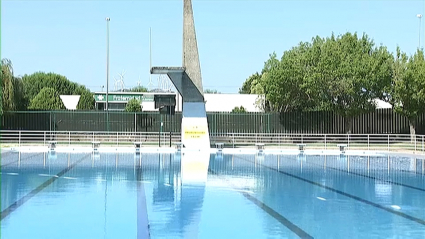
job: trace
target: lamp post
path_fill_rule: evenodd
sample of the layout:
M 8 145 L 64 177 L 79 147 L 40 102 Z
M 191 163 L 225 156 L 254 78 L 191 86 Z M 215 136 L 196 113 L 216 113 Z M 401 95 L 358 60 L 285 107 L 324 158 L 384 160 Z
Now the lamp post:
M 419 20 L 419 39 L 418 48 L 420 48 L 421 44 L 420 46 L 421 40 L 420 42 L 421 30 L 421 22 L 422 14 L 417 14 L 417 16 Z
M 109 79 L 109 26 L 110 18 L 108 17 L 106 18 L 107 26 L 107 60 L 106 58 L 107 62 L 106 67 L 107 72 L 106 77 L 106 110 L 108 111 L 108 103 Z
M 107 63 L 106 67 L 107 71 L 106 94 L 106 106 L 107 126 L 107 130 L 109 133 L 109 102 L 108 98 L 109 88 L 109 26 L 110 18 L 108 17 L 106 18 L 107 26 Z

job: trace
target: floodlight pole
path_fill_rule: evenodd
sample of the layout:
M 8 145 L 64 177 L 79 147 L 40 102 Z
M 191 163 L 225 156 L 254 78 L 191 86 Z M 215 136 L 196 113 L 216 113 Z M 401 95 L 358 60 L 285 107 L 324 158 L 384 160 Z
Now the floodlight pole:
M 107 72 L 106 77 L 106 110 L 108 111 L 108 102 L 109 84 L 109 26 L 110 18 L 108 17 L 106 18 L 107 26 L 107 60 L 106 58 L 107 62 L 106 67 Z
M 106 67 L 107 71 L 106 81 L 106 102 L 107 120 L 107 130 L 109 133 L 109 99 L 108 101 L 109 95 L 109 26 L 110 18 L 108 17 L 106 18 L 107 26 L 107 63 Z
M 422 14 L 417 14 L 417 16 L 419 20 L 419 40 L 418 47 L 420 50 L 421 43 L 420 45 L 421 41 L 420 38 L 421 40 L 421 22 Z

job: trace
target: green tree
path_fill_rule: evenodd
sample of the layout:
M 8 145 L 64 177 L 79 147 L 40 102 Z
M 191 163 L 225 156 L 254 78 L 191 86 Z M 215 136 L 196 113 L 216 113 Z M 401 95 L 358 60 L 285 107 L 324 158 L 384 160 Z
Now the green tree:
M 2 104 L 0 110 L 0 114 L 3 110 L 8 111 L 25 110 L 28 103 L 26 98 L 24 96 L 24 92 L 22 80 L 18 77 L 14 77 L 12 62 L 8 59 L 3 59 L 0 63 L 1 67 L 1 71 L 0 78 L 2 83 L 1 87 L 2 96 L 0 100 Z
M 376 47 L 366 34 L 359 38 L 356 34 L 347 33 L 337 37 L 333 36 L 326 38 L 314 37 L 310 43 L 304 42 L 284 53 L 280 62 L 276 61 L 275 55 L 271 55 L 271 57 L 264 67 L 262 84 L 269 109 L 281 112 L 315 110 L 329 110 L 337 113 L 345 118 L 346 128 L 345 132 L 350 133 L 354 117 L 374 110 L 376 106 L 373 99 L 386 97 L 385 90 L 391 82 L 391 72 L 392 56 L 384 46 Z
M 77 107 L 78 110 L 89 110 L 94 109 L 95 102 L 93 94 L 84 86 L 80 85 L 75 89 L 74 94 L 75 95 L 80 95 L 80 98 Z
M 27 97 L 25 97 L 25 91 L 22 79 L 18 77 L 14 77 L 13 85 L 14 91 L 15 110 L 17 111 L 21 111 L 26 110 L 29 104 L 29 101 Z
M 336 38 L 333 35 L 322 44 L 320 56 L 319 65 L 313 69 L 316 82 L 321 90 L 319 93 L 323 98 L 322 102 L 325 108 L 334 111 L 345 118 L 346 133 L 351 133 L 352 122 L 354 117 L 375 110 L 376 106 L 373 99 L 383 97 L 385 90 L 391 82 L 391 71 L 392 57 L 385 47 L 375 47 L 373 41 L 365 34 L 359 39 L 356 34 L 347 33 Z
M 14 88 L 14 84 L 13 67 L 12 62 L 8 59 L 2 59 L 1 62 L 1 70 L 2 92 L 2 111 L 12 111 L 16 109 L 15 95 Z
M 65 109 L 65 107 L 59 95 L 54 88 L 45 87 L 32 99 L 28 108 L 34 110 L 61 110 Z
M 204 93 L 211 94 L 219 94 L 221 93 L 216 90 L 210 89 L 206 89 L 205 88 Z
M 257 72 L 251 75 L 243 84 L 241 88 L 239 88 L 239 94 L 255 94 L 259 95 L 256 100 L 256 105 L 259 109 L 268 111 L 272 109 L 270 109 L 270 101 L 263 96 L 266 94 L 266 80 L 268 76 L 270 71 L 274 70 L 279 65 L 279 61 L 275 52 L 269 55 L 270 58 L 265 62 L 261 74 Z
M 425 113 L 425 65 L 424 50 L 418 50 L 413 56 L 409 57 L 404 53 L 403 54 L 398 47 L 393 65 L 393 75 L 391 89 L 389 94 L 390 96 L 390 103 L 393 105 L 395 112 L 402 114 L 409 120 L 410 129 L 410 133 L 413 141 L 416 133 L 417 121 L 418 115 Z
M 252 78 L 250 93 L 259 95 L 256 100 L 256 106 L 260 109 L 266 111 L 271 111 L 273 106 L 272 107 L 271 103 L 266 96 L 265 98 L 264 95 L 268 96 L 267 79 L 273 70 L 274 71 L 279 65 L 279 61 L 275 52 L 274 52 L 268 56 L 270 57 L 264 64 L 264 66 L 261 75 L 255 76 Z
M 238 107 L 236 106 L 233 110 L 232 108 L 232 113 L 245 113 L 246 111 L 246 109 L 242 106 Z
M 28 99 L 31 100 L 45 87 L 52 88 L 60 95 L 73 95 L 75 91 L 78 87 L 78 84 L 70 81 L 64 76 L 54 73 L 37 72 L 30 75 L 24 75 L 22 78 L 25 90 L 25 94 Z
M 130 91 L 133 92 L 148 92 L 148 89 L 146 87 L 142 86 L 138 86 L 131 88 Z
M 309 110 L 314 108 L 316 93 L 314 90 L 314 84 L 310 84 L 311 77 L 306 71 L 310 63 L 315 62 L 310 59 L 313 55 L 310 51 L 312 51 L 310 43 L 300 43 L 298 46 L 284 52 L 281 61 L 272 68 L 271 67 L 265 75 L 264 73 L 265 91 L 267 92 L 266 97 L 270 105 L 271 111 L 286 112 L 304 110 Z
M 131 101 L 130 99 L 126 105 L 125 110 L 125 112 L 141 112 L 142 110 L 141 102 L 139 100 L 135 99 L 131 99 Z
M 270 72 L 276 69 L 279 65 L 279 61 L 277 58 L 276 52 L 269 55 L 270 58 L 264 63 L 263 71 L 262 69 L 261 75 L 255 76 L 254 74 L 254 76 L 251 83 L 251 88 L 250 90 L 251 94 L 265 94 L 266 86 L 266 81 L 267 77 L 269 77 Z
M 2 97 L 0 97 L 0 116 L 4 115 L 3 114 L 3 87 L 1 83 L 0 85 L 1 89 L 0 90 L 2 93 Z M 0 122 L 0 127 L 2 127 L 2 122 Z M 0 80 L 2 80 L 1 77 Z
M 261 77 L 261 75 L 257 72 L 246 79 L 246 80 L 243 84 L 241 88 L 239 88 L 239 94 L 251 94 L 251 86 L 253 81 L 256 80 L 256 83 Z
M 55 90 L 58 95 L 80 95 L 80 99 L 76 109 L 83 110 L 88 110 L 93 109 L 95 104 L 94 100 L 93 95 L 86 87 L 78 84 L 69 80 L 64 76 L 54 73 L 37 72 L 30 75 L 26 75 L 22 78 L 24 91 L 25 92 L 24 96 L 29 102 L 44 88 L 51 88 Z
M 254 78 L 251 84 L 250 94 L 256 94 L 258 95 L 255 102 L 256 107 L 262 110 L 269 111 L 270 111 L 270 101 L 267 100 L 264 96 L 265 94 L 266 80 L 269 73 L 268 72 L 264 72 L 261 76 L 262 77 Z

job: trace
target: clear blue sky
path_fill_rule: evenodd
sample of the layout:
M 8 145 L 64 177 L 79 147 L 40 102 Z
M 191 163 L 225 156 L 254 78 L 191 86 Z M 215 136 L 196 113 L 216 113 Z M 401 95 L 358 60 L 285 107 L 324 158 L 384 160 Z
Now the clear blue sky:
M 126 87 L 136 86 L 140 75 L 142 85 L 149 86 L 149 28 L 152 27 L 152 62 L 154 66 L 182 66 L 182 0 L 90 1 L 53 0 L 35 1 L 3 0 L 1 8 L 1 58 L 11 58 L 16 75 L 30 74 L 37 71 L 54 72 L 65 76 L 72 81 L 85 85 L 93 91 L 100 91 L 102 85 L 106 85 L 106 17 L 110 17 L 110 89 L 114 89 L 114 78 L 125 69 L 126 73 L 124 80 Z M 193 5 L 204 88 L 215 89 L 223 93 L 236 93 L 246 78 L 257 71 L 261 70 L 270 53 L 275 51 L 280 58 L 283 52 L 303 41 L 308 41 L 316 35 L 323 37 L 348 32 L 366 33 L 378 44 L 385 44 L 393 53 L 398 45 L 410 55 L 418 48 L 419 28 L 418 12 L 425 16 L 425 0 L 400 1 L 392 0 L 347 1 L 341 0 L 326 1 L 312 0 L 295 1 L 277 0 L 193 0 Z M 424 33 L 425 17 L 422 16 L 421 45 L 424 46 Z M 152 82 L 157 86 L 157 75 L 152 75 Z

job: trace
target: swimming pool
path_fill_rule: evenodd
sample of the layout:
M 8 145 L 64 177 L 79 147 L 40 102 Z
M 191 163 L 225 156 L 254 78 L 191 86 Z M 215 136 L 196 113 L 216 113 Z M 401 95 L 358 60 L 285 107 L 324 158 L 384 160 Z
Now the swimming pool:
M 8 152 L 2 154 L 1 187 L 1 238 L 147 238 L 149 233 L 151 238 L 425 238 L 425 186 L 423 158 L 389 155 L 324 155 L 267 153 L 263 154 L 227 154 L 206 153 L 206 165 L 198 164 L 202 159 L 200 154 L 180 153 L 143 152 L 136 154 L 132 152 L 75 153 L 71 152 Z

